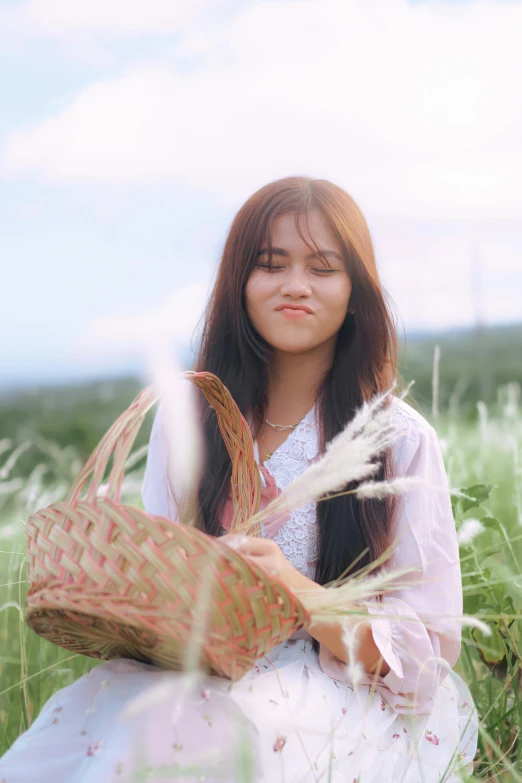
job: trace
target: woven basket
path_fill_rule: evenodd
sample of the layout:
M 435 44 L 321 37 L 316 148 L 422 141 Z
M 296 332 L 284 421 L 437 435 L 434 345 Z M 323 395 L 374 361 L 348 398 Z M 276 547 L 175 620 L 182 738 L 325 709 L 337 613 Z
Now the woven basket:
M 179 669 L 195 663 L 187 660 L 186 649 L 197 631 L 202 639 L 195 653 L 198 665 L 205 670 L 237 681 L 252 667 L 254 661 L 310 622 L 308 614 L 297 597 L 280 582 L 216 539 L 194 528 L 120 504 L 125 462 L 146 414 L 158 399 L 150 386 L 142 391 L 110 428 L 77 477 L 65 501 L 54 504 L 31 515 L 26 527 L 29 589 L 26 606 L 26 621 L 37 634 L 64 648 L 99 659 L 125 657 L 149 662 L 164 668 Z M 232 496 L 234 513 L 231 530 L 238 533 L 260 506 L 260 478 L 249 428 L 225 386 L 211 373 L 186 372 L 181 375 L 197 385 L 216 412 L 219 426 L 232 462 Z M 100 486 L 112 456 L 107 491 L 101 496 Z M 204 594 L 208 599 L 203 620 L 200 611 Z M 79 498 L 89 478 L 91 482 L 84 498 Z M 181 555 L 179 546 L 187 552 L 188 560 Z

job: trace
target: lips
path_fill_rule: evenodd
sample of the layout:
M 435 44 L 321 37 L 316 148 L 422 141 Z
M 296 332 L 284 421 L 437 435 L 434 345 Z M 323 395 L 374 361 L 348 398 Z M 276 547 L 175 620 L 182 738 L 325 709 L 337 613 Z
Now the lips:
M 302 311 L 313 315 L 313 310 L 309 307 L 305 305 L 297 305 L 284 303 L 277 306 L 276 310 L 280 311 L 281 310 L 291 310 Z

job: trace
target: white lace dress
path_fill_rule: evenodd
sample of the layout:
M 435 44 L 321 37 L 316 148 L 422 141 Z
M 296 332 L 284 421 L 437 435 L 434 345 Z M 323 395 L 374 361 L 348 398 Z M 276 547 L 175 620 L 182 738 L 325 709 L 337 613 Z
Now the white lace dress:
M 453 618 L 463 611 L 457 541 L 442 458 L 435 430 L 403 401 L 393 400 L 399 437 L 392 453 L 396 475 L 419 475 L 427 482 L 399 499 L 393 522 L 399 543 L 394 556 L 397 565 L 416 565 L 422 570 L 423 586 L 389 595 L 382 606 L 368 603 L 374 639 L 391 670 L 384 678 L 368 678 L 354 687 L 345 666 L 322 646 L 319 656 L 314 653 L 309 635 L 302 631 L 258 661 L 249 673 L 236 683 L 205 675 L 195 682 L 183 673 L 167 672 L 131 660 L 116 660 L 102 664 L 49 699 L 36 720 L 0 761 L 0 783 L 130 783 L 134 781 L 182 781 L 280 783 L 437 783 L 460 780 L 458 769 L 470 769 L 477 745 L 476 715 L 468 689 L 452 669 L 460 652 L 460 628 Z M 314 408 L 264 465 L 282 490 L 319 454 Z M 312 578 L 317 552 L 316 506 L 312 504 L 293 513 L 274 537 L 286 556 L 303 573 Z M 166 481 L 164 433 L 159 415 L 155 416 L 142 495 L 146 511 L 176 520 L 176 506 Z

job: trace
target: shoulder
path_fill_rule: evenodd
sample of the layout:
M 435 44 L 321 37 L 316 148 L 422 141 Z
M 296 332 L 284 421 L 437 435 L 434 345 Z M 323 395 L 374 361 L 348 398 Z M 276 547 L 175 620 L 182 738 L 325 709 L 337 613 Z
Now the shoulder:
M 396 432 L 396 439 L 392 451 L 393 460 L 397 472 L 405 471 L 417 455 L 430 451 L 437 451 L 440 455 L 440 447 L 437 433 L 434 428 L 423 415 L 403 400 L 394 396 L 390 404 L 392 408 L 392 424 Z
M 393 422 L 399 431 L 409 431 L 429 434 L 433 434 L 435 430 L 422 414 L 416 410 L 410 405 L 398 397 L 393 396 L 390 405 L 392 409 Z

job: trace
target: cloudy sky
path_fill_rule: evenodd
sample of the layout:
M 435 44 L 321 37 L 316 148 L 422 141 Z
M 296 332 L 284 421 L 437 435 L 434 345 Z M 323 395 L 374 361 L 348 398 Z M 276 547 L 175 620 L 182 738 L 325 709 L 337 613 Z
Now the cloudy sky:
M 489 324 L 522 320 L 522 46 L 522 0 L 190 0 L 0 0 L 0 252 L 3 286 L 0 314 L 0 365 L 3 379 L 91 372 L 101 364 L 96 357 L 80 358 L 74 348 L 104 323 L 145 323 L 158 311 L 184 333 L 199 314 L 213 277 L 229 224 L 242 202 L 257 188 L 275 178 L 297 173 L 328 178 L 345 188 L 361 206 L 373 234 L 381 275 L 408 330 L 444 328 L 472 324 L 478 316 Z M 110 359 L 112 367 L 125 360 L 124 351 Z

